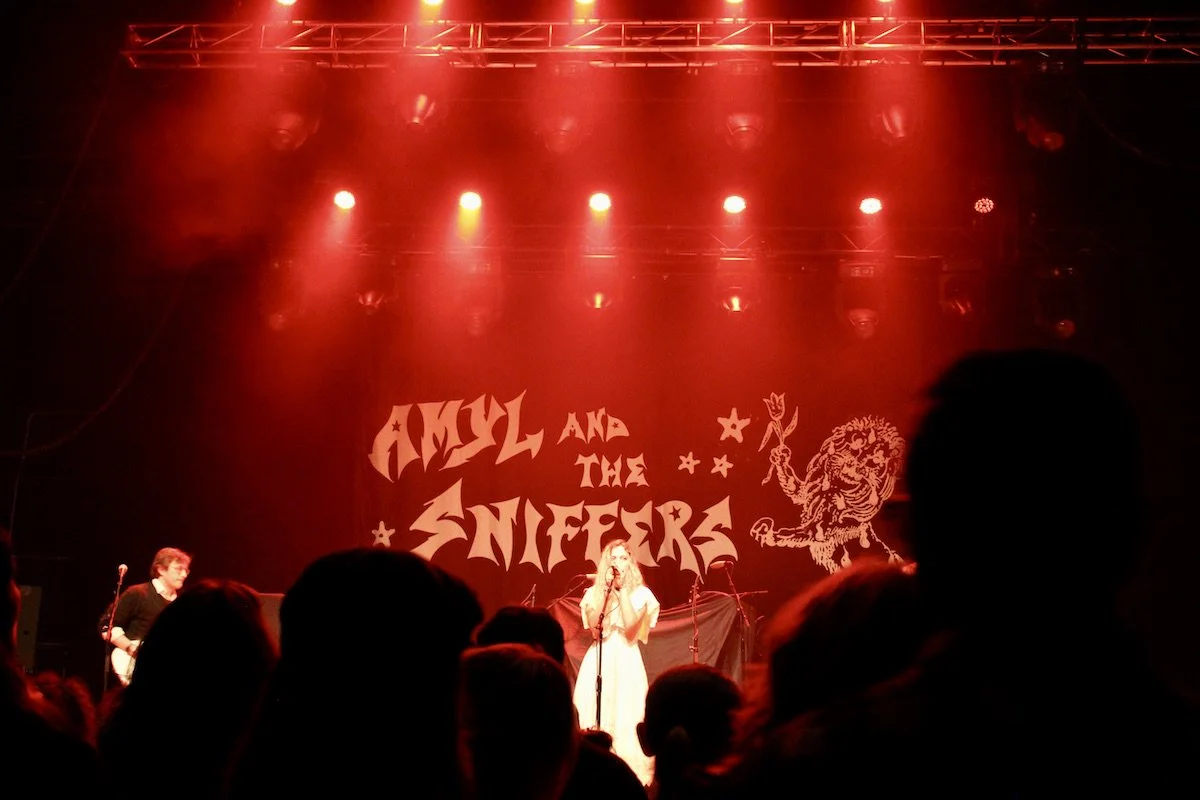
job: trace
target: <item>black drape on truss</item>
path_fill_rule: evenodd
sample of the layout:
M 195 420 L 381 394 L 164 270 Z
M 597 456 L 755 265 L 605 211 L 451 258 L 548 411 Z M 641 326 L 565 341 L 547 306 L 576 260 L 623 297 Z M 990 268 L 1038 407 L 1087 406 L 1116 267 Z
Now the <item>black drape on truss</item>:
M 698 631 L 698 661 L 718 668 L 741 686 L 747 664 L 753 651 L 755 610 L 743 600 L 742 605 L 751 627 L 746 630 L 733 595 L 721 592 L 707 591 L 700 593 L 696 606 L 695 626 Z M 647 644 L 642 647 L 648 680 L 652 683 L 658 675 L 670 667 L 692 663 L 693 619 L 691 605 L 662 608 L 657 625 L 650 633 Z M 549 610 L 563 627 L 566 638 L 568 669 L 573 682 L 578 672 L 578 667 L 592 640 L 590 633 L 584 629 L 578 598 L 561 598 L 550 605 Z

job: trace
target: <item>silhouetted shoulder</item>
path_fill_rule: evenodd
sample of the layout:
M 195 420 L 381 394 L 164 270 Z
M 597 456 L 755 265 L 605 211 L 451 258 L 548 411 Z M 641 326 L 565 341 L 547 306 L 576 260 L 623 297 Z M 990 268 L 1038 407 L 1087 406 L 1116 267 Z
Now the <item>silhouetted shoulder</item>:
M 610 800 L 646 800 L 647 792 L 631 768 L 617 755 L 594 744 L 586 739 L 581 740 L 576 767 L 562 795 L 562 800 L 587 800 L 591 798 Z
M 5 797 L 99 797 L 100 784 L 98 762 L 95 751 L 89 744 L 57 730 L 35 713 L 11 706 L 0 709 L 0 729 L 5 732 L 5 744 L 0 753 L 0 768 L 3 772 Z

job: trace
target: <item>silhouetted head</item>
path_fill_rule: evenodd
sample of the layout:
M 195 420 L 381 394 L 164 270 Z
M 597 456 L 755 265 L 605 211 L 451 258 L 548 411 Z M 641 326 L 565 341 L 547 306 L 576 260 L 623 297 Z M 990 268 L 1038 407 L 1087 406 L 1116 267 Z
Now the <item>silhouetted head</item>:
M 94 745 L 96 738 L 97 718 L 95 704 L 85 684 L 77 677 L 63 677 L 53 671 L 42 671 L 33 677 L 32 682 L 37 691 L 59 719 L 59 727 L 76 738 Z
M 327 682 L 332 673 L 386 675 L 388 685 L 404 687 L 403 695 L 410 699 L 420 686 L 425 692 L 454 690 L 460 653 L 470 644 L 471 633 L 482 619 L 482 610 L 474 593 L 466 584 L 415 554 L 381 549 L 358 548 L 326 555 L 311 563 L 285 595 L 280 608 L 281 666 L 298 682 L 316 681 L 307 688 Z
M 861 560 L 823 579 L 789 601 L 775 615 L 763 636 L 770 664 L 765 696 L 757 699 L 747 727 L 772 727 L 824 706 L 859 693 L 901 672 L 912 662 L 931 632 L 916 578 L 898 564 Z
M 472 799 L 521 797 L 531 800 L 551 800 L 560 796 L 574 766 L 579 742 L 571 684 L 562 664 L 524 644 L 501 644 L 468 650 L 463 656 L 459 714 L 460 744 L 465 775 Z
M 522 606 L 507 606 L 500 609 L 475 632 L 475 642 L 480 646 L 508 643 L 521 643 L 535 648 L 561 664 L 565 663 L 565 635 L 562 626 L 547 609 Z
M 728 754 L 732 746 L 735 714 L 742 704 L 742 695 L 735 683 L 721 671 L 705 664 L 688 664 L 671 668 L 660 674 L 650 686 L 646 697 L 644 721 L 638 724 L 638 736 L 645 754 L 660 757 L 656 773 L 673 761 L 672 767 L 682 766 L 679 761 L 704 765 L 712 764 Z
M 233 702 L 240 698 L 247 703 L 262 690 L 275 662 L 274 645 L 262 614 L 260 600 L 252 588 L 234 581 L 206 579 L 189 586 L 156 617 L 138 653 L 137 666 L 122 703 L 148 692 L 157 702 L 165 702 L 174 697 L 187 697 L 192 704 L 209 694 Z
M 1140 531 L 1140 495 L 1137 439 L 1132 414 L 1113 379 L 1101 367 L 1068 353 L 1032 350 L 973 354 L 953 365 L 929 392 L 931 404 L 913 441 L 908 464 L 913 548 L 920 567 L 918 577 L 942 611 L 962 617 L 1025 618 L 1111 604 L 1112 594 L 1133 565 Z

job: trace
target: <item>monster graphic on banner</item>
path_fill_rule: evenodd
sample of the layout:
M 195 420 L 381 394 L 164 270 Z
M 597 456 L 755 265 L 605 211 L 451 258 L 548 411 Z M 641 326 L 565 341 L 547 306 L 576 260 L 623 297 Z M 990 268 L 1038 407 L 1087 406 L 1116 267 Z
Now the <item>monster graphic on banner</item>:
M 796 428 L 799 413 L 795 410 L 786 428 L 782 423 L 785 413 L 785 395 L 772 393 L 764 401 L 771 419 L 759 448 L 761 452 L 774 436 L 778 441 L 769 453 L 770 459 L 764 485 L 774 476 L 786 496 L 801 509 L 800 521 L 796 526 L 777 528 L 773 519 L 763 516 L 751 526 L 750 535 L 761 545 L 775 547 L 808 548 L 814 562 L 832 573 L 852 562 L 849 545 L 856 541 L 861 548 L 869 548 L 874 542 L 884 549 L 890 561 L 900 561 L 900 556 L 876 535 L 871 522 L 891 495 L 902 466 L 905 443 L 894 426 L 882 419 L 873 417 L 855 418 L 835 429 L 808 463 L 805 476 L 801 480 L 791 465 L 791 451 L 785 441 Z

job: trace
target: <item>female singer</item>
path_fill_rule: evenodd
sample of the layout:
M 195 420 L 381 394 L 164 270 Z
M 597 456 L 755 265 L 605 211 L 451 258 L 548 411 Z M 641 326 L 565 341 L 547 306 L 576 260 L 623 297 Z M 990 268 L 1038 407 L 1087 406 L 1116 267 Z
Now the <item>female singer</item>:
M 626 761 L 644 784 L 649 785 L 653 775 L 653 762 L 642 751 L 635 728 L 643 720 L 648 682 L 639 642 L 646 643 L 649 631 L 657 622 L 660 606 L 650 589 L 644 585 L 640 571 L 625 541 L 616 539 L 603 547 L 595 581 L 580 600 L 584 627 L 592 631 L 593 641 L 581 662 L 574 692 L 574 701 L 582 728 L 596 727 L 597 677 L 599 651 L 603 652 L 599 728 L 612 736 L 614 752 Z

